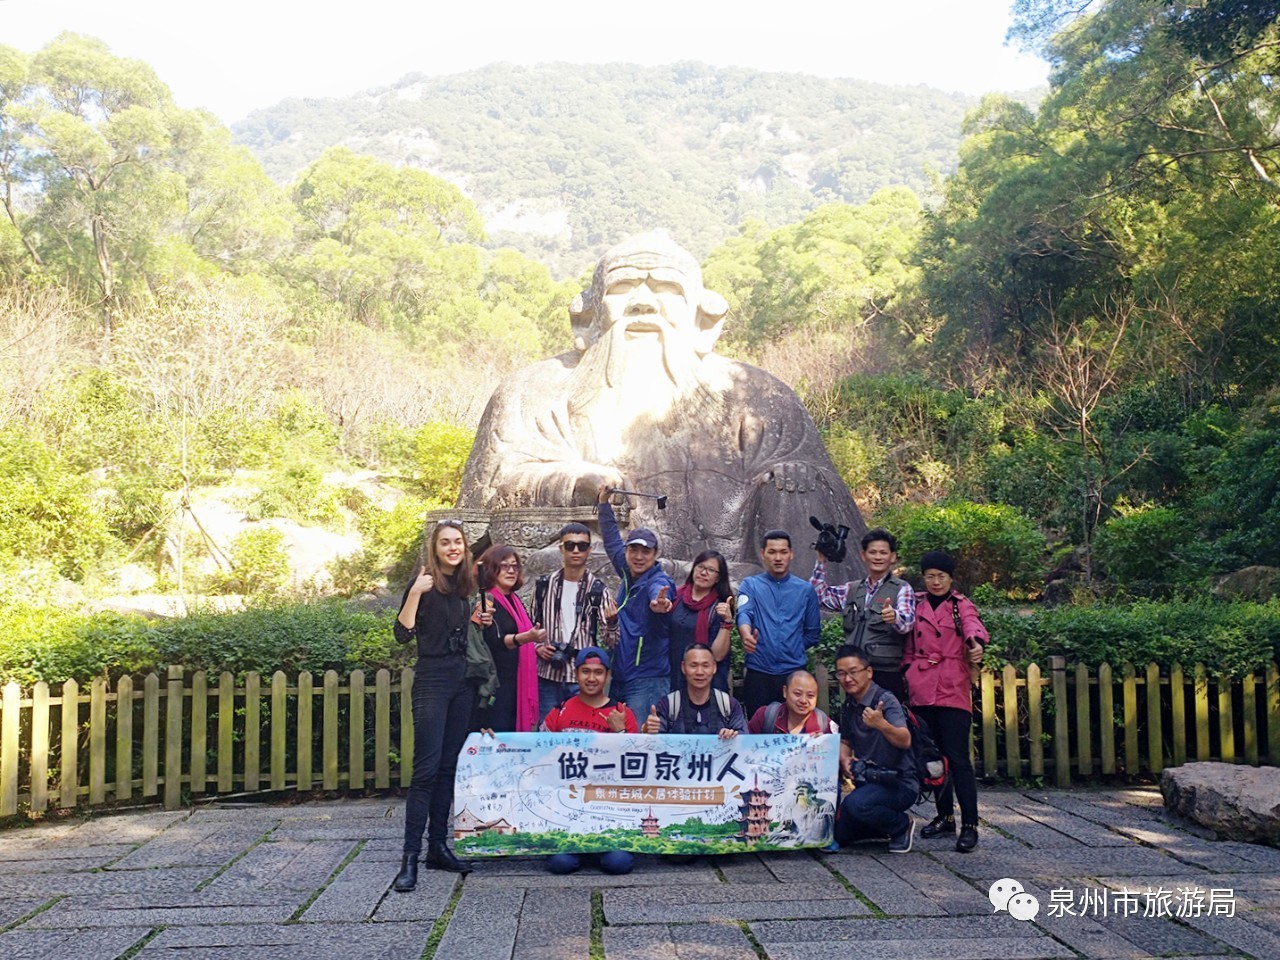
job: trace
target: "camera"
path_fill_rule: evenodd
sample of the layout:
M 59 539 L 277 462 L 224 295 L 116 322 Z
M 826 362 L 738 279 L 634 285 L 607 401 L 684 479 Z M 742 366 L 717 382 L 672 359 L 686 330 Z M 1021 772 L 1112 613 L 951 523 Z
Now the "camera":
M 835 564 L 843 561 L 847 554 L 847 538 L 851 528 L 842 524 L 838 526 L 830 523 L 824 523 L 812 516 L 809 519 L 812 526 L 819 531 L 817 539 L 811 546 L 829 561 Z
M 552 654 L 549 662 L 553 664 L 560 665 L 572 666 L 574 652 L 569 643 L 562 642 L 554 645 Z
M 459 626 L 452 628 L 446 638 L 446 648 L 450 654 L 456 654 L 464 652 L 466 648 L 466 636 L 464 627 Z
M 852 765 L 853 777 L 855 784 L 868 784 L 873 783 L 892 788 L 898 786 L 898 770 L 885 768 L 858 758 Z
M 596 579 L 592 584 L 588 599 L 592 615 L 599 618 L 603 602 L 605 590 L 605 585 L 602 580 Z

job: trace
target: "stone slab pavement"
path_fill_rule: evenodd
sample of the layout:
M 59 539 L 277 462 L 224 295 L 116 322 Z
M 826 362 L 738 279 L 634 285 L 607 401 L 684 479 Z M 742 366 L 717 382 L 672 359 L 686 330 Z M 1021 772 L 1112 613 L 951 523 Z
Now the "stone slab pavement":
M 388 889 L 398 866 L 405 802 L 394 796 L 289 804 L 215 804 L 180 812 L 138 811 L 0 830 L 0 958 L 67 960 L 241 958 L 422 958 L 426 960 L 927 960 L 1036 960 L 1042 958 L 1251 957 L 1260 960 L 1280 959 L 1280 849 L 1214 840 L 1165 816 L 1158 793 L 1151 789 L 988 790 L 980 794 L 983 822 L 978 850 L 963 856 L 946 839 L 917 840 L 910 854 L 889 855 L 883 843 L 865 843 L 837 852 L 745 854 L 679 863 L 641 856 L 632 875 L 610 878 L 589 865 L 572 877 L 549 876 L 538 858 L 483 859 L 466 879 L 423 869 L 417 891 L 398 895 Z M 1016 879 L 1040 906 L 1030 921 L 995 910 L 987 895 L 994 880 Z

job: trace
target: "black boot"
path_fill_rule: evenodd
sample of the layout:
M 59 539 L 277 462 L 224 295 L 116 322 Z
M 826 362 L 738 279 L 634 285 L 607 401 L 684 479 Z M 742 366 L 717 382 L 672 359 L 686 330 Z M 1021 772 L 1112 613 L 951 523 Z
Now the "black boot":
M 921 838 L 930 839 L 938 836 L 947 835 L 954 835 L 956 831 L 955 819 L 951 816 L 939 815 L 921 830 Z
M 469 862 L 458 859 L 449 848 L 444 841 L 429 841 L 425 863 L 432 868 L 463 874 L 471 873 L 472 866 Z
M 418 875 L 418 866 L 416 856 L 403 856 L 400 870 L 393 882 L 393 889 L 398 892 L 409 892 L 415 889 Z
M 978 844 L 978 831 L 976 825 L 963 824 L 961 828 L 959 836 L 957 840 L 955 849 L 959 852 L 966 853 L 970 852 L 975 849 Z

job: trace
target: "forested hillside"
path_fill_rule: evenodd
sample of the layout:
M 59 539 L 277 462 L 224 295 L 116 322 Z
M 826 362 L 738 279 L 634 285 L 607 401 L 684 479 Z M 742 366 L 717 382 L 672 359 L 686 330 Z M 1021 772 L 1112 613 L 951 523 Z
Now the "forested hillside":
M 502 64 L 447 77 L 408 76 L 389 87 L 346 98 L 285 101 L 234 125 L 236 141 L 251 148 L 271 176 L 283 184 L 335 144 L 387 161 L 424 169 L 459 186 L 478 207 L 493 245 L 509 244 L 565 273 L 578 271 L 603 248 L 635 232 L 661 225 L 701 257 L 750 218 L 781 227 L 826 202 L 862 203 L 881 187 L 901 184 L 922 195 L 936 190 L 936 178 L 954 170 L 962 117 L 977 101 L 929 89 L 683 63 L 666 67 L 551 64 L 531 68 Z
M 1279 2 L 1108 0 L 1082 15 L 1057 0 L 1024 0 L 1018 32 L 1052 60 L 1052 88 L 1038 107 L 991 95 L 966 115 L 954 167 L 930 202 L 909 186 L 918 168 L 903 162 L 822 196 L 785 186 L 753 196 L 762 206 L 721 242 L 727 218 L 683 238 L 703 251 L 705 278 L 732 306 L 722 348 L 777 373 L 801 394 L 867 517 L 901 532 L 904 565 L 939 546 L 960 554 L 959 580 L 983 601 L 1183 599 L 1169 620 L 1125 614 L 1135 659 L 1211 645 L 1230 670 L 1250 668 L 1280 648 L 1280 603 L 1223 619 L 1208 601 L 1216 577 L 1250 569 L 1232 590 L 1266 597 L 1280 582 L 1280 197 Z M 475 198 L 480 171 L 466 185 L 339 146 L 319 152 L 284 186 L 207 114 L 178 109 L 155 71 L 84 37 L 64 36 L 38 52 L 0 48 L 0 639 L 0 663 L 31 662 L 34 640 L 72 630 L 47 612 L 58 602 L 147 590 L 271 598 L 361 593 L 403 579 L 429 505 L 451 504 L 481 407 L 497 379 L 516 366 L 567 348 L 566 308 L 579 283 L 557 280 L 545 261 L 497 243 Z M 554 67 L 559 93 L 540 93 L 546 142 L 522 170 L 535 200 L 551 188 L 602 214 L 582 268 L 631 223 L 651 227 L 621 185 L 695 177 L 668 141 L 721 130 L 721 100 L 664 95 L 659 110 L 700 119 L 666 129 L 651 114 L 597 98 L 583 76 L 644 78 L 632 67 L 577 75 Z M 823 126 L 848 106 L 828 82 L 741 75 L 688 67 L 668 72 L 668 86 L 721 83 L 738 101 L 741 155 L 786 157 L 783 129 L 797 131 L 808 155 L 855 149 L 861 135 Z M 434 165 L 501 116 L 522 71 L 492 67 L 507 80 L 501 96 L 474 84 L 472 105 L 431 135 Z M 284 535 L 322 528 L 355 537 L 359 548 L 303 579 L 285 562 Z M 771 84 L 809 96 L 811 124 L 792 114 L 760 140 Z M 1115 655 L 1114 638 L 1087 623 L 1075 652 L 1091 662 Z M 560 108 L 580 98 L 599 120 L 588 134 Z M 84 648 L 109 650 L 128 633 L 110 627 Z M 518 168 L 493 149 L 480 155 L 493 174 Z M 209 518 L 230 514 L 235 537 L 210 534 Z M 597 194 L 596 165 L 613 171 L 614 193 Z M 411 109 L 416 100 L 390 96 L 368 101 Z M 927 106 L 902 108 L 923 131 Z

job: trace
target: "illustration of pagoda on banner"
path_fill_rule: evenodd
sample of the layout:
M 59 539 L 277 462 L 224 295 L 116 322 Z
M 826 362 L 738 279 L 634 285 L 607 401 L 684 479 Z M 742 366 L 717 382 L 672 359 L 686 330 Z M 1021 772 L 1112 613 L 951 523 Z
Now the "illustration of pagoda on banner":
M 648 815 L 642 819 L 641 824 L 642 835 L 648 837 L 660 837 L 659 819 L 653 815 L 652 807 L 649 806 Z
M 768 836 L 771 827 L 770 804 L 770 793 L 759 788 L 757 773 L 752 788 L 742 793 L 739 809 L 739 821 L 740 827 L 737 837 L 749 843 L 753 843 Z

